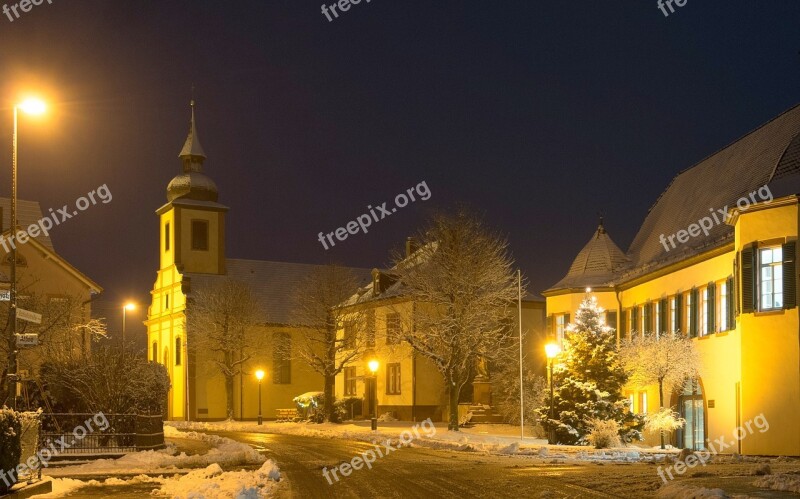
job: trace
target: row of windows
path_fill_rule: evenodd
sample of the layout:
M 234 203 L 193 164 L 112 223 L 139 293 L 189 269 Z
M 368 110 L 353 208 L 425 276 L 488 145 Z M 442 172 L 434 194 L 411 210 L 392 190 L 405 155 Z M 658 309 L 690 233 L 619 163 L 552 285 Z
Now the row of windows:
M 686 332 L 691 337 L 703 336 L 735 328 L 734 309 L 733 278 L 717 283 L 712 282 L 701 288 L 697 288 L 654 302 L 632 307 L 622 311 L 621 336 L 630 337 L 631 333 L 654 333 L 657 337 L 663 334 L 679 332 Z
M 289 333 L 278 332 L 273 334 L 273 371 L 272 380 L 273 384 L 291 384 L 291 366 L 292 344 L 291 337 Z M 182 343 L 182 338 L 178 336 L 175 340 L 175 366 L 181 366 L 183 354 Z M 158 362 L 158 342 L 152 342 L 151 361 Z M 163 361 L 165 364 L 170 360 L 165 357 Z
M 386 365 L 386 382 L 385 386 L 387 395 L 397 395 L 401 394 L 401 365 L 398 363 L 390 363 Z M 357 396 L 356 390 L 357 376 L 357 368 L 354 366 L 344 368 L 344 392 L 345 396 Z
M 209 232 L 207 220 L 191 220 L 191 249 L 199 251 L 208 251 L 208 236 Z M 171 250 L 171 237 L 170 224 L 169 222 L 164 225 L 164 249 L 166 253 Z
M 386 345 L 396 345 L 401 343 L 402 339 L 402 325 L 400 313 L 388 313 L 385 320 L 386 332 Z M 376 327 L 375 310 L 370 310 L 367 314 L 367 320 L 365 328 L 365 342 L 367 347 L 376 347 Z M 356 334 L 357 324 L 353 322 L 345 322 L 343 336 L 345 348 L 354 348 L 356 343 Z

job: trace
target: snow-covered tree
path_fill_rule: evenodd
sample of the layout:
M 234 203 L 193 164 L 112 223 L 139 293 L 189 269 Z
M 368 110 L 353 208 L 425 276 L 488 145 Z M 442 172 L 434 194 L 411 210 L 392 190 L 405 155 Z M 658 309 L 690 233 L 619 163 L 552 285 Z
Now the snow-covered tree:
M 669 407 L 662 407 L 656 412 L 648 414 L 645 419 L 645 430 L 652 433 L 659 432 L 663 435 L 663 432 L 674 431 L 683 427 L 686 421 L 679 414 Z
M 513 348 L 514 322 L 518 290 L 516 277 L 506 240 L 486 227 L 482 221 L 463 211 L 451 215 L 440 214 L 434 217 L 430 226 L 419 235 L 420 248 L 408 258 L 403 255 L 397 257 L 396 271 L 405 288 L 405 293 L 414 303 L 412 327 L 402 327 L 402 336 L 416 352 L 430 360 L 443 376 L 449 400 L 449 417 L 448 428 L 452 431 L 459 431 L 458 406 L 461 391 L 478 364 L 489 365 L 504 357 L 508 349 Z
M 247 284 L 225 277 L 212 285 L 192 292 L 190 296 L 191 303 L 187 308 L 187 329 L 189 336 L 187 345 L 192 352 L 203 352 L 208 355 L 208 359 L 212 368 L 223 376 L 225 381 L 227 408 L 226 413 L 228 418 L 232 419 L 234 415 L 234 381 L 236 376 L 241 374 L 245 364 L 263 344 L 264 335 L 254 334 L 254 327 L 265 322 L 260 304 L 252 290 Z
M 553 403 L 554 419 L 549 418 L 550 400 L 538 411 L 544 428 L 549 431 L 554 431 L 558 442 L 566 444 L 586 444 L 592 420 L 613 420 L 619 424 L 621 440 L 627 442 L 641 438 L 642 420 L 630 412 L 627 400 L 622 397 L 622 390 L 627 377 L 618 359 L 614 329 L 606 325 L 603 318 L 603 309 L 597 305 L 596 298 L 587 296 L 577 311 L 575 321 L 566 328 L 562 355 L 555 361 L 553 379 L 555 390 Z
M 518 363 L 510 361 L 502 363 L 504 367 L 492 378 L 492 400 L 497 403 L 499 414 L 503 416 L 505 421 L 514 425 L 519 425 L 521 413 L 520 408 L 520 380 Z M 536 409 L 542 406 L 548 393 L 546 379 L 542 376 L 537 374 L 530 368 L 527 359 L 523 362 L 524 411 L 525 427 L 534 428 L 538 421 Z
M 359 282 L 357 277 L 350 269 L 333 264 L 329 264 L 314 270 L 300 282 L 295 292 L 295 302 L 292 319 L 302 327 L 301 340 L 294 353 L 306 364 L 323 377 L 324 383 L 324 406 L 322 412 L 325 420 L 336 419 L 334 411 L 335 397 L 335 378 L 352 362 L 360 358 L 367 346 L 367 337 L 365 329 L 365 313 L 345 314 L 342 306 L 358 289 Z
M 664 401 L 665 389 L 670 391 L 682 387 L 687 380 L 698 376 L 701 369 L 701 358 L 695 346 L 693 340 L 678 332 L 674 334 L 665 334 L 658 336 L 652 334 L 642 335 L 635 335 L 632 339 L 624 341 L 619 347 L 621 365 L 628 374 L 630 382 L 641 388 L 656 384 L 659 388 L 659 408 L 664 410 Z M 661 447 L 665 448 L 665 439 L 664 430 L 661 430 Z

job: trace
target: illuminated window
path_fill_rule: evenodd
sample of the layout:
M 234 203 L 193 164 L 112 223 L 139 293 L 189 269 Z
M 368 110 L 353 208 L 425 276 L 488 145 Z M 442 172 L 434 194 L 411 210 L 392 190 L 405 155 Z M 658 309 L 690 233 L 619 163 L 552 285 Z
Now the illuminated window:
M 642 414 L 647 414 L 648 410 L 647 392 L 640 392 L 639 395 L 639 413 Z
M 569 316 L 561 314 L 556 317 L 556 339 L 560 344 L 564 338 L 564 334 L 565 332 L 568 319 L 566 318 Z
M 759 249 L 759 294 L 760 298 L 759 305 L 759 311 L 781 309 L 783 306 L 783 260 L 782 247 L 779 246 Z
M 356 382 L 357 378 L 356 373 L 356 367 L 346 367 L 344 370 L 344 396 L 356 396 Z
M 701 305 L 699 309 L 700 321 L 700 335 L 703 336 L 707 335 L 709 332 L 709 317 L 708 313 L 709 293 L 709 288 L 707 287 L 702 290 L 701 296 Z
M 670 314 L 670 322 L 668 328 L 673 333 L 680 329 L 678 322 L 677 298 L 673 297 L 669 300 Z
M 692 326 L 692 319 L 693 321 L 692 312 L 692 292 L 686 294 L 685 299 L 685 309 L 684 330 L 687 334 L 691 336 Z
M 387 370 L 386 393 L 390 395 L 396 395 L 401 393 L 401 369 L 399 363 L 393 363 L 391 364 L 387 364 Z
M 720 331 L 725 331 L 729 329 L 728 318 L 729 314 L 728 309 L 728 282 L 723 282 L 720 286 L 719 312 L 718 315 L 719 317 Z

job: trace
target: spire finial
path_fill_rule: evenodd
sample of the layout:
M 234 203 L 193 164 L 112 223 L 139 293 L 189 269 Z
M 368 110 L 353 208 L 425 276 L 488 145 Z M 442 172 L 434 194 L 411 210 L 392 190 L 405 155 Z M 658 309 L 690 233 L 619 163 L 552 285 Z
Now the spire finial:
M 178 156 L 184 160 L 184 170 L 189 171 L 202 171 L 202 164 L 206 157 L 200 144 L 196 128 L 195 115 L 195 101 L 193 97 L 190 102 L 191 114 L 189 132 L 182 150 Z
M 602 211 L 598 211 L 599 221 L 598 232 L 601 233 L 605 233 L 604 222 L 604 214 Z

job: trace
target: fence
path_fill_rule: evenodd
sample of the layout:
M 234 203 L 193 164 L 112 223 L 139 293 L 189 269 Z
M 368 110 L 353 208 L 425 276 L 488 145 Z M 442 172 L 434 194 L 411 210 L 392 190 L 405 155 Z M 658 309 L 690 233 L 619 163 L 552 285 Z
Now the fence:
M 59 414 L 47 413 L 41 415 L 41 428 L 40 449 L 48 448 L 52 444 L 59 452 L 61 456 L 107 455 L 122 454 L 144 450 L 160 449 L 165 447 L 162 415 L 106 414 L 105 416 L 109 424 L 105 429 L 98 428 L 96 424 L 91 425 L 92 431 L 86 431 L 82 438 L 77 438 L 73 432 L 79 427 L 87 428 L 87 421 L 92 422 L 93 414 Z

